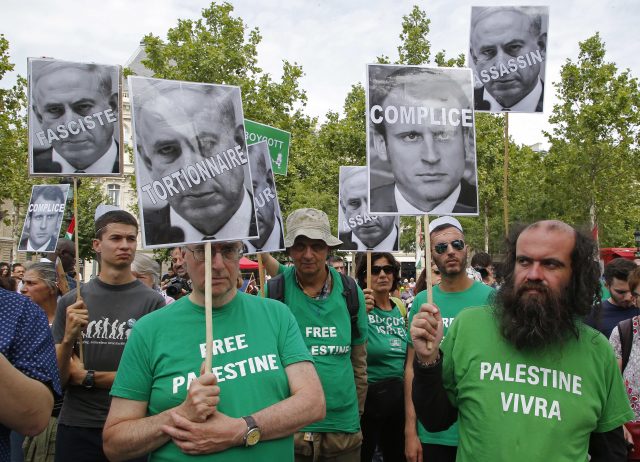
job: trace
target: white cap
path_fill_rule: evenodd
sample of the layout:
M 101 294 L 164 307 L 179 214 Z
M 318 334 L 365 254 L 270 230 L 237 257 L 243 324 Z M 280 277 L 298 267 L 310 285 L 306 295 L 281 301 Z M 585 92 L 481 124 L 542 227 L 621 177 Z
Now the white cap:
M 462 226 L 459 221 L 455 218 L 450 216 L 442 216 L 430 222 L 429 227 L 429 234 L 431 234 L 434 229 L 443 225 L 449 225 L 457 228 L 460 232 L 464 233 Z

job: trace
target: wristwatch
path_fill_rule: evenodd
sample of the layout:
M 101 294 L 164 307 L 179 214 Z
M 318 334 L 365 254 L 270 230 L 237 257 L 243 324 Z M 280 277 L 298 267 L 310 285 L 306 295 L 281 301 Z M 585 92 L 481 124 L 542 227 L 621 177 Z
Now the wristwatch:
M 87 389 L 92 389 L 95 385 L 95 371 L 93 370 L 88 370 L 86 375 L 81 384 L 81 385 Z
M 261 436 L 261 432 L 256 422 L 252 416 L 243 416 L 242 418 L 244 419 L 247 425 L 247 430 L 243 439 L 244 445 L 246 447 L 251 447 L 256 445 L 260 440 Z

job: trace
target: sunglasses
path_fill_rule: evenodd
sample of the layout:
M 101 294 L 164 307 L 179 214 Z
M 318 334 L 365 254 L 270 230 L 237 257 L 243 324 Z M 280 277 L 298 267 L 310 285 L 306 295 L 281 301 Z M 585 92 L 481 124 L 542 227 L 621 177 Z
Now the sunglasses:
M 371 273 L 374 275 L 379 275 L 382 270 L 386 274 L 392 274 L 394 270 L 394 268 L 392 265 L 388 265 L 380 266 L 375 265 L 371 267 Z
M 464 249 L 465 245 L 464 241 L 459 239 L 448 242 L 439 243 L 434 246 L 434 250 L 439 254 L 442 254 L 446 252 L 448 248 L 448 247 L 450 243 L 453 248 L 454 249 L 459 251 Z

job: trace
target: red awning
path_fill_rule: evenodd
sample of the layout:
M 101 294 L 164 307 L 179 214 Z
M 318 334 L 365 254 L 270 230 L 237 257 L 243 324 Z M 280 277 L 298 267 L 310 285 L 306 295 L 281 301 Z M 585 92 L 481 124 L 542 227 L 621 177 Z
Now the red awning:
M 240 264 L 240 269 L 243 270 L 251 270 L 258 269 L 259 267 L 258 263 L 251 260 L 245 257 L 242 257 L 239 262 Z

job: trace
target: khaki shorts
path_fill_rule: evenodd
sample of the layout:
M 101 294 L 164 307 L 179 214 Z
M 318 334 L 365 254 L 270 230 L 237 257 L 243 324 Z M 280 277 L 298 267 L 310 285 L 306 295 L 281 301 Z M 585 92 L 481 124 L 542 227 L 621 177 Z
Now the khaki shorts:
M 55 453 L 55 444 L 57 431 L 58 419 L 55 417 L 50 417 L 49 423 L 46 429 L 41 433 L 34 437 L 26 437 L 23 444 L 24 462 L 53 462 Z
M 296 432 L 294 435 L 294 445 L 296 457 L 296 461 L 312 461 L 314 462 L 329 459 L 334 459 L 344 462 L 360 462 L 360 448 L 362 444 L 362 434 L 359 430 L 357 433 L 340 433 Z

